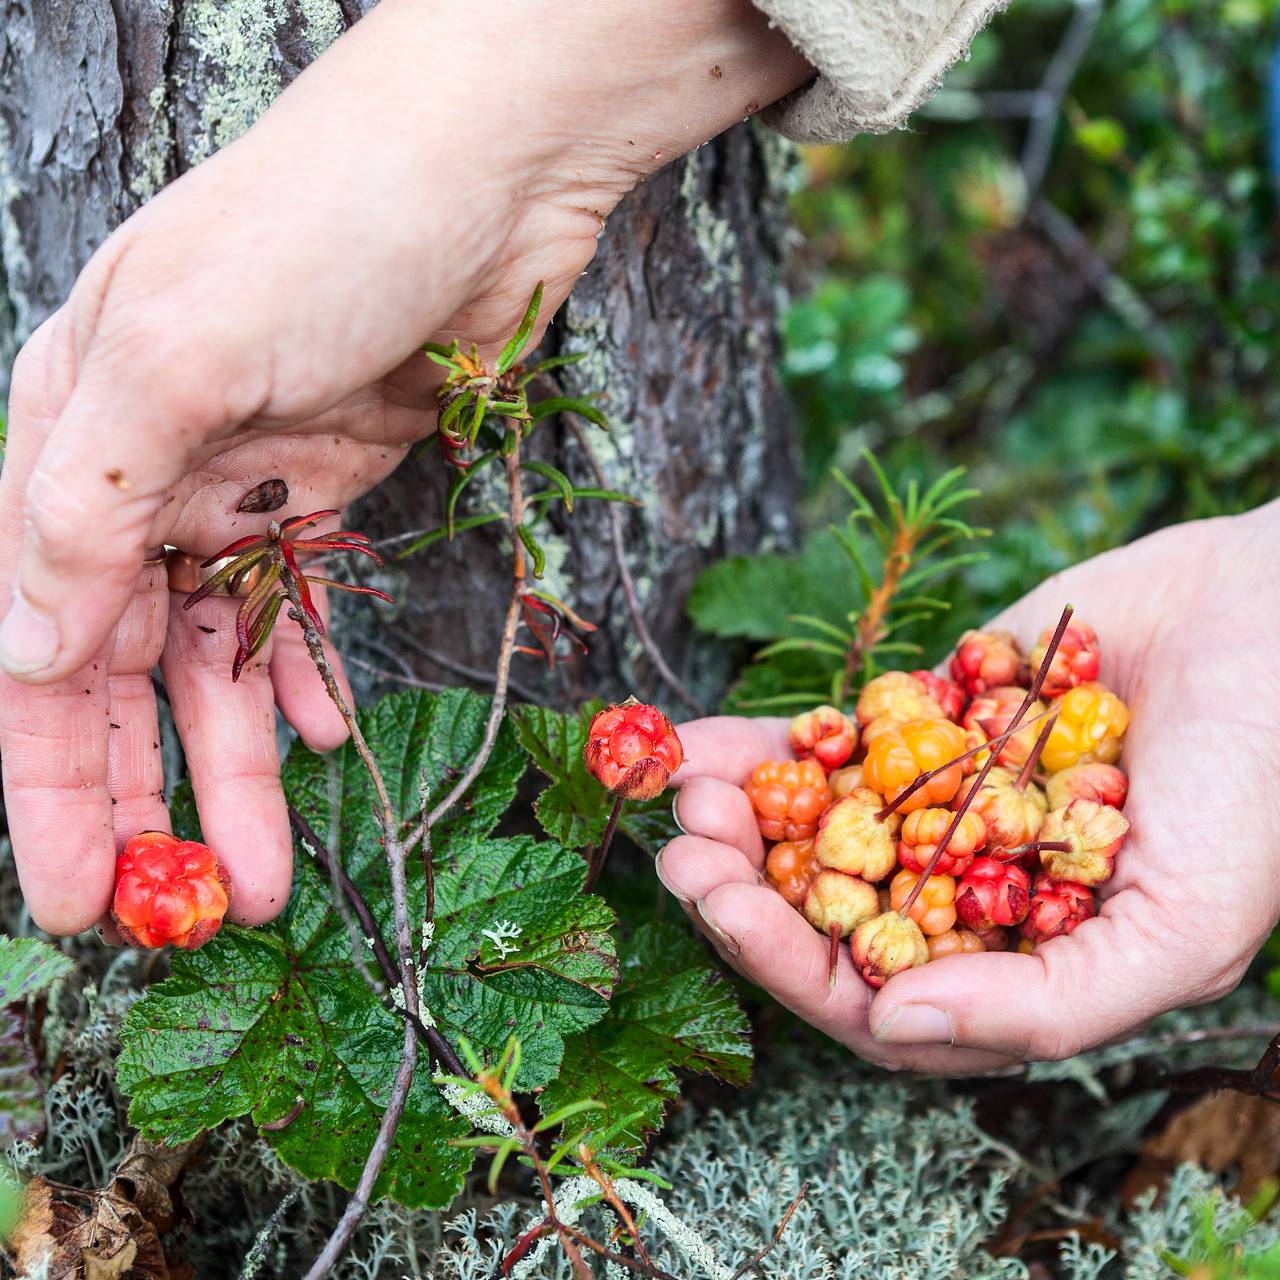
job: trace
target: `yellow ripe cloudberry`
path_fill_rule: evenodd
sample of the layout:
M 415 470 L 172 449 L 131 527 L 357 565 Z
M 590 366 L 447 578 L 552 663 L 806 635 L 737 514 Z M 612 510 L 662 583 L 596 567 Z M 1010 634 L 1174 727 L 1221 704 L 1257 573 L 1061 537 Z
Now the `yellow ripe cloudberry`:
M 937 935 L 952 930 L 957 920 L 955 905 L 956 881 L 951 875 L 933 875 L 928 878 L 908 913 L 925 935 Z M 917 874 L 905 869 L 898 872 L 890 883 L 891 907 L 899 911 L 920 878 Z
M 916 720 L 942 718 L 944 714 L 941 706 L 916 676 L 900 671 L 891 671 L 871 679 L 861 691 L 856 708 L 857 719 L 864 729 L 874 722 L 883 720 L 887 723 L 905 723 Z
M 1036 944 L 1053 937 L 1068 935 L 1081 923 L 1095 914 L 1093 891 L 1089 886 L 1074 882 L 1056 880 L 1047 874 L 1042 874 L 1035 879 L 1028 915 L 1021 925 L 1022 935 Z
M 951 677 L 972 697 L 995 687 L 1017 684 L 1024 679 L 1026 672 L 1025 660 L 1013 635 L 1004 631 L 987 632 L 972 630 L 962 636 L 951 662 Z
M 1053 810 L 1049 813 L 1039 834 L 1040 857 L 1046 872 L 1055 879 L 1093 886 L 1108 880 L 1113 873 L 1113 860 L 1129 831 L 1131 824 L 1118 809 L 1089 800 L 1075 800 L 1064 809 Z M 1045 848 L 1046 843 L 1064 847 Z
M 1027 873 L 1017 866 L 1001 862 L 991 857 L 978 857 L 958 883 L 955 902 L 958 917 L 969 928 L 979 932 L 998 926 L 1005 927 L 1021 924 L 1029 910 L 1030 882 Z
M 829 786 L 835 799 L 843 798 L 864 785 L 862 765 L 848 765 L 832 772 L 828 778 Z
M 194 950 L 211 939 L 219 930 L 229 904 L 230 882 L 211 849 L 195 841 L 181 841 L 168 833 L 144 832 L 130 839 L 118 856 L 111 916 L 125 941 L 135 947 L 156 948 L 168 945 Z
M 1043 694 L 1050 698 L 1056 697 L 1081 684 L 1096 680 L 1100 667 L 1100 650 L 1097 636 L 1089 624 L 1073 619 L 1065 630 L 1042 687 Z M 1042 633 L 1030 656 L 1030 668 L 1037 671 L 1042 663 L 1054 631 L 1050 627 Z
M 1075 765 L 1097 761 L 1113 765 L 1119 758 L 1130 717 L 1128 707 L 1120 698 L 1098 682 L 1090 682 L 1071 689 L 1057 701 L 1059 712 L 1041 756 L 1041 767 L 1050 775 Z
M 830 869 L 823 869 L 816 876 L 803 904 L 803 914 L 815 929 L 828 934 L 835 932 L 841 937 L 848 937 L 859 924 L 877 914 L 879 907 L 878 896 L 874 887 L 861 878 Z
M 831 795 L 822 766 L 815 760 L 801 761 L 766 761 L 755 767 L 744 789 L 755 811 L 760 831 L 766 839 L 776 841 L 794 841 L 814 838 L 819 819 L 831 803 Z
M 1008 729 L 1026 697 L 1026 690 L 1016 686 L 1001 686 L 974 697 L 963 717 L 963 727 L 971 733 L 983 735 L 974 742 L 989 740 L 1000 736 Z M 1028 723 L 1005 742 L 998 752 L 997 764 L 1016 770 L 1025 765 L 1043 727 L 1042 723 Z M 1023 720 L 1032 721 L 1048 708 L 1038 699 L 1027 710 Z M 975 758 L 978 765 L 985 763 L 986 752 Z
M 865 981 L 874 988 L 882 987 L 889 978 L 898 972 L 927 963 L 929 955 L 925 936 L 915 921 L 901 916 L 895 911 L 887 911 L 860 924 L 854 932 L 851 943 L 852 958 Z
M 633 698 L 624 703 L 601 710 L 592 720 L 584 750 L 584 761 L 589 772 L 612 794 L 628 800 L 645 800 L 654 798 L 666 788 L 671 775 L 683 762 L 683 747 L 671 721 L 654 707 L 640 703 Z
M 852 720 L 833 706 L 823 705 L 794 718 L 790 726 L 789 737 L 790 746 L 799 760 L 814 758 L 829 772 L 845 764 L 853 754 L 858 742 L 858 728 Z
M 899 848 L 899 858 L 904 868 L 918 874 L 925 869 L 955 816 L 951 809 L 927 808 L 910 812 L 904 821 Z M 963 874 L 970 864 L 976 852 L 983 847 L 987 840 L 986 826 L 982 817 L 971 808 L 961 819 L 945 850 L 935 866 L 935 875 L 955 876 Z
M 814 847 L 818 862 L 827 867 L 874 882 L 886 877 L 897 863 L 896 837 L 900 822 L 894 814 L 882 820 L 877 815 L 882 803 L 878 795 L 864 786 L 832 805 L 820 821 Z
M 980 788 L 968 812 L 975 813 L 983 819 L 987 834 L 987 851 L 993 854 L 1019 847 L 1035 840 L 1041 831 L 1048 808 L 1045 792 L 1033 783 L 1027 783 L 1021 790 L 1017 786 L 1017 775 L 1009 770 L 997 767 L 992 769 Z M 976 778 L 963 784 L 955 802 L 958 806 L 976 782 Z
M 810 839 L 780 842 L 771 847 L 766 860 L 766 875 L 788 903 L 794 907 L 801 907 L 812 883 L 821 868 L 814 853 L 814 842 Z
M 986 949 L 980 937 L 971 930 L 961 928 L 949 930 L 937 935 L 926 937 L 930 962 L 952 955 L 984 953 Z
M 910 673 L 938 703 L 944 716 L 954 722 L 959 723 L 968 699 L 965 690 L 957 683 L 926 670 L 917 670 Z
M 886 730 L 869 747 L 863 765 L 865 783 L 891 803 L 922 774 L 946 764 L 966 750 L 965 732 L 951 721 L 937 718 L 913 722 Z M 900 807 L 903 813 L 931 806 L 945 805 L 954 797 L 963 777 L 963 765 L 956 764 L 944 769 L 908 798 Z
M 1075 799 L 1087 799 L 1118 808 L 1123 808 L 1128 792 L 1128 778 L 1119 767 L 1095 761 L 1070 767 L 1050 776 L 1045 787 L 1050 809 L 1064 808 Z

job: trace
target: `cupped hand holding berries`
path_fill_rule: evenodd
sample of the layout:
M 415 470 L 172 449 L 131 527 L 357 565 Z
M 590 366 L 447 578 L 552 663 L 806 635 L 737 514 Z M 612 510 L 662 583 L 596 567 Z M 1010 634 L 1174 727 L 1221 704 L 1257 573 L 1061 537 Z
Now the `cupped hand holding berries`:
M 1103 678 L 1131 710 L 1122 763 L 1130 781 L 1127 801 L 1114 774 L 1094 767 L 1057 784 L 1055 802 L 1113 803 L 1118 793 L 1132 827 L 1110 877 L 1097 887 L 1099 913 L 1091 919 L 1083 885 L 1033 883 L 1031 912 L 1019 927 L 1037 942 L 1033 953 L 929 946 L 944 958 L 894 975 L 878 992 L 867 985 L 842 949 L 833 983 L 828 981 L 829 943 L 761 877 L 764 845 L 740 784 L 758 762 L 786 757 L 787 721 L 714 718 L 680 726 L 687 754 L 676 811 L 685 832 L 662 852 L 658 873 L 728 962 L 809 1022 L 862 1055 L 887 1066 L 937 1072 L 977 1072 L 1017 1060 L 1065 1057 L 1132 1031 L 1163 1010 L 1217 999 L 1235 986 L 1280 914 L 1280 670 L 1273 658 L 1280 627 L 1280 502 L 1247 515 L 1179 526 L 1076 567 L 1047 582 L 991 624 L 1030 648 L 1067 599 L 1100 630 Z M 1067 670 L 1092 679 L 1085 643 L 1076 646 Z M 1080 721 L 1071 733 L 1111 734 Z

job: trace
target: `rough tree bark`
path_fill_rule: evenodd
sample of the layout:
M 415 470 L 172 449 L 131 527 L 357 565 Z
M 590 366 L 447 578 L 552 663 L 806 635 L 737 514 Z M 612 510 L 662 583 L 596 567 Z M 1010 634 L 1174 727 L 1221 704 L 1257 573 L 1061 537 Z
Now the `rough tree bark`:
M 705 696 L 715 695 L 716 662 L 695 654 L 683 616 L 683 600 L 698 570 L 715 557 L 788 539 L 793 488 L 787 410 L 774 376 L 784 223 L 779 199 L 787 156 L 782 142 L 745 125 L 650 181 L 614 213 L 592 266 L 554 327 L 549 344 L 591 354 L 569 373 L 573 390 L 604 389 L 613 431 L 592 441 L 611 486 L 636 494 L 644 506 L 625 515 L 626 553 L 653 636 L 675 668 Z M 0 33 L 0 371 L 26 335 L 65 297 L 79 269 L 108 232 L 158 189 L 245 130 L 285 85 L 373 2 L 364 0 L 8 0 Z M 370 624 L 367 612 L 347 617 L 347 646 L 370 665 L 431 681 L 458 677 L 427 655 L 435 651 L 470 669 L 489 668 L 506 598 L 506 555 L 483 530 L 406 562 L 390 574 L 403 605 L 396 619 Z M 548 585 L 601 625 L 588 661 L 564 669 L 547 692 L 556 698 L 631 690 L 672 702 L 635 638 L 623 593 L 605 506 L 587 503 L 551 535 Z M 443 484 L 436 454 L 401 467 L 359 517 L 364 528 L 383 536 L 438 524 Z M 545 454 L 583 483 L 595 482 L 571 428 L 559 423 L 544 435 Z M 544 678 L 522 659 L 515 676 L 526 687 Z

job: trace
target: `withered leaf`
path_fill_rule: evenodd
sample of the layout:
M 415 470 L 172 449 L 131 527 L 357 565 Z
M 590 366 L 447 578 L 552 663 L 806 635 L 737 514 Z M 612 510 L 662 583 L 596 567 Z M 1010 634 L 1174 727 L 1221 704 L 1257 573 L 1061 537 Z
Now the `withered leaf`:
M 39 1077 L 37 1057 L 25 1034 L 25 1006 L 15 1005 L 7 1008 L 0 1005 L 0 1150 L 18 1140 L 38 1142 L 45 1130 L 45 1112 L 43 1102 L 43 1087 Z
M 285 481 L 279 477 L 263 481 L 245 494 L 237 508 L 238 513 L 269 513 L 280 509 L 288 502 L 289 490 Z

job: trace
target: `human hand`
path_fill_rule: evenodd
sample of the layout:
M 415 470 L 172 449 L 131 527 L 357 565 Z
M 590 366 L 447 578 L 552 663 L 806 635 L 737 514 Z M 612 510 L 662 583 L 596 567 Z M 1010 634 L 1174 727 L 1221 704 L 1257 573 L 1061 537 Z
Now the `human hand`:
M 764 850 L 751 809 L 739 787 L 756 762 L 788 755 L 786 721 L 713 718 L 680 727 L 687 762 L 677 776 L 677 814 L 684 832 L 659 855 L 658 875 L 730 964 L 808 1022 L 871 1061 L 894 1068 L 957 1073 L 986 1071 L 1014 1061 L 1063 1058 L 1131 1032 L 1161 1011 L 1215 1000 L 1233 989 L 1280 915 L 1280 675 L 1273 658 L 1280 627 L 1280 502 L 1247 515 L 1174 527 L 1070 569 L 1045 583 L 992 623 L 1030 643 L 1068 601 L 1100 631 L 1104 679 L 1133 710 L 1122 762 L 1132 781 L 1125 812 L 1134 825 L 1110 880 L 1100 888 L 1101 912 L 1070 934 L 1039 945 L 1033 954 L 991 953 L 948 958 L 894 976 L 878 994 L 864 984 L 843 947 L 834 987 L 828 983 L 828 944 L 761 877 Z
M 233 600 L 207 599 L 189 613 L 173 607 L 162 567 L 144 565 L 148 549 L 169 543 L 203 558 L 273 517 L 236 514 L 242 496 L 265 478 L 284 477 L 291 500 L 274 518 L 344 505 L 380 481 L 434 425 L 435 368 L 415 353 L 423 339 L 473 338 L 492 351 L 514 328 L 537 281 L 546 282 L 543 318 L 553 314 L 589 261 L 604 216 L 635 181 L 806 78 L 804 63 L 746 0 L 618 0 L 554 4 L 547 0 L 385 0 L 297 80 L 249 134 L 173 184 L 119 229 L 89 262 L 66 305 L 32 337 L 15 364 L 0 505 L 0 612 L 0 739 L 8 821 L 23 890 L 36 923 L 54 932 L 77 932 L 102 918 L 110 898 L 116 848 L 139 829 L 168 829 L 151 670 L 160 660 L 207 836 L 232 876 L 234 917 L 252 923 L 274 916 L 288 896 L 291 847 L 275 749 L 273 702 L 314 749 L 335 748 L 345 734 L 296 633 L 281 626 L 269 651 L 231 685 Z

